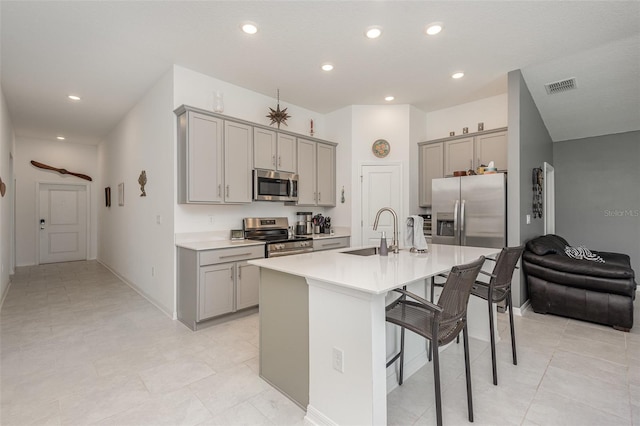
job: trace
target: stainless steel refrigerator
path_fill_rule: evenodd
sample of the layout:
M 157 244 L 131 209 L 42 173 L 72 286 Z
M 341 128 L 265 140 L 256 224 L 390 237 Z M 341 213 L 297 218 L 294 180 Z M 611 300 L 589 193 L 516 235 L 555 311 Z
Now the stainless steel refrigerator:
M 432 240 L 434 244 L 442 244 L 500 248 L 506 246 L 506 176 L 502 173 L 493 174 L 432 179 L 432 219 L 433 223 Z

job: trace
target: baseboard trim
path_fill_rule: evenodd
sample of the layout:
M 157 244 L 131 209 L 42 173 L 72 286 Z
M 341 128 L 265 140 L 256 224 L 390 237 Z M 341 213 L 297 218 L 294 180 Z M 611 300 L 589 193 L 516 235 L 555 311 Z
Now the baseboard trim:
M 8 294 L 12 283 L 11 279 L 9 279 L 9 281 L 5 290 L 0 300 L 0 311 L 1 311 L 5 300 Z
M 307 407 L 307 411 L 304 420 L 305 425 L 320 426 L 337 426 L 339 425 L 332 420 L 309 404 Z
M 106 268 L 118 278 L 133 290 L 157 308 L 163 313 L 173 320 L 177 319 L 176 313 L 170 311 L 166 309 L 149 295 L 134 284 L 129 281 L 108 265 L 98 259 L 95 260 Z
M 514 314 L 518 316 L 523 316 L 525 312 L 532 308 L 531 307 L 530 299 L 528 299 L 519 307 L 514 307 L 513 310 Z
M 425 350 L 412 358 L 411 360 L 405 360 L 403 371 L 403 378 L 406 380 L 422 368 L 429 363 L 427 351 Z M 387 387 L 387 394 L 388 394 L 398 387 L 399 361 L 396 361 L 394 364 L 390 365 L 387 369 L 386 383 Z

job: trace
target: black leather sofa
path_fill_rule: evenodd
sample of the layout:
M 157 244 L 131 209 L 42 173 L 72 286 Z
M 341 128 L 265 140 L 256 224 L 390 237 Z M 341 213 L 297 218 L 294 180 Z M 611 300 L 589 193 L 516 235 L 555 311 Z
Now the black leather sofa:
M 561 236 L 549 234 L 527 241 L 523 255 L 523 268 L 527 283 L 530 301 L 534 312 L 545 314 L 549 313 L 612 326 L 616 329 L 628 331 L 633 327 L 633 304 L 636 292 L 635 274 L 630 265 L 630 258 L 626 254 L 603 252 L 592 252 L 604 259 L 604 263 L 590 260 L 574 259 L 565 254 L 565 247 L 570 245 Z

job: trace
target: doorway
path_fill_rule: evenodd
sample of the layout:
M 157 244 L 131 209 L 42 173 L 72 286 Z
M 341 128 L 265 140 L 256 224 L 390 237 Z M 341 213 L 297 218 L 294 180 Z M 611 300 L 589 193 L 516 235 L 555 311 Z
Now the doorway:
M 83 184 L 64 184 L 38 183 L 38 208 L 39 216 L 36 224 L 38 236 L 39 264 L 63 262 L 82 260 L 87 260 L 88 234 L 88 186 Z
M 362 246 L 379 244 L 382 230 L 386 233 L 388 243 L 390 244 L 393 237 L 393 216 L 387 213 L 381 215 L 377 230 L 373 231 L 373 225 L 377 211 L 383 207 L 390 207 L 397 213 L 399 220 L 398 226 L 399 244 L 402 239 L 403 219 L 402 210 L 402 176 L 400 164 L 387 164 L 383 165 L 361 165 L 361 172 L 361 242 Z

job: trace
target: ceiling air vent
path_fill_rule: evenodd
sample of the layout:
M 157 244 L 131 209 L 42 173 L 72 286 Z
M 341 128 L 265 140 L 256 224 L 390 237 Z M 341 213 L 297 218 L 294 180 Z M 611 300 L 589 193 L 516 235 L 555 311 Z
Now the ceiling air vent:
M 547 94 L 554 94 L 569 91 L 577 88 L 576 82 L 575 78 L 570 78 L 559 81 L 545 84 L 545 87 Z

